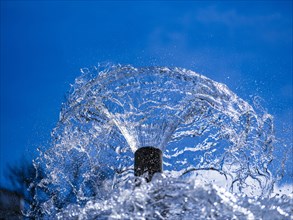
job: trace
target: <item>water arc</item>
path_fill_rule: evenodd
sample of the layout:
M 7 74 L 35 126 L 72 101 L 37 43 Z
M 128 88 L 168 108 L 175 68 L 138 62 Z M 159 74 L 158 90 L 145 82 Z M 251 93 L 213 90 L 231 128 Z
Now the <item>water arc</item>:
M 269 170 L 274 144 L 274 134 L 273 117 L 267 112 L 260 114 L 248 103 L 239 97 L 226 86 L 193 71 L 175 67 L 135 67 L 128 65 L 111 65 L 105 67 L 99 66 L 82 69 L 82 75 L 77 78 L 62 108 L 59 121 L 52 133 L 52 147 L 45 151 L 38 159 L 38 163 L 45 165 L 47 176 L 37 185 L 50 195 L 42 204 L 43 212 L 63 216 L 73 216 L 73 209 L 80 210 L 74 213 L 92 213 L 93 218 L 104 217 L 123 218 L 138 217 L 132 216 L 134 207 L 151 218 L 159 218 L 152 206 L 153 197 L 162 199 L 161 207 L 173 207 L 172 198 L 180 199 L 185 210 L 189 210 L 185 217 L 194 210 L 205 210 L 193 204 L 202 204 L 202 207 L 211 207 L 205 196 L 212 192 L 215 199 L 229 195 L 216 188 L 198 188 L 193 179 L 194 175 L 212 185 L 216 177 L 216 172 L 225 177 L 225 190 L 230 193 L 238 193 L 242 195 L 255 196 L 257 191 L 261 197 L 267 196 L 272 189 L 273 179 Z M 170 180 L 160 179 L 133 191 L 129 183 L 133 183 L 133 178 L 149 171 L 138 162 L 146 152 L 150 150 L 155 162 L 149 164 L 151 176 L 156 172 L 164 171 Z M 233 202 L 227 202 L 227 210 L 237 207 Z M 247 217 L 251 214 L 240 207 L 238 211 Z M 164 196 L 157 194 L 160 186 L 163 190 Z M 177 178 L 183 175 L 189 180 Z M 220 211 L 217 215 L 225 217 Z M 243 200 L 243 207 L 247 204 Z
M 204 76 L 189 70 L 179 68 L 157 67 L 138 67 L 114 65 L 105 68 L 97 67 L 90 69 L 83 69 L 83 75 L 77 78 L 67 101 L 63 106 L 59 122 L 53 132 L 56 149 L 62 154 L 75 151 L 87 155 L 91 162 L 90 167 L 97 166 L 103 169 L 108 173 L 126 170 L 130 170 L 133 166 L 133 154 L 137 149 L 147 146 L 155 146 L 163 152 L 164 162 L 164 170 L 181 173 L 193 168 L 211 168 L 220 170 L 231 177 L 231 182 L 241 190 L 245 185 L 245 179 L 250 178 L 260 180 L 262 189 L 269 190 L 270 174 L 267 169 L 272 157 L 272 141 L 274 137 L 271 118 L 269 114 L 262 116 L 258 115 L 250 105 L 228 89 L 226 85 L 214 81 Z M 56 153 L 52 152 L 50 159 L 59 158 Z M 125 178 L 116 175 L 116 179 Z

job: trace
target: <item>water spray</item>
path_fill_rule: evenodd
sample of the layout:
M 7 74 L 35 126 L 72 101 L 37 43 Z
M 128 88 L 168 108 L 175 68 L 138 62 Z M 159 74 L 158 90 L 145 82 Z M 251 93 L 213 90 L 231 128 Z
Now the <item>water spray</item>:
M 252 192 L 254 197 L 257 191 L 266 197 L 270 194 L 274 181 L 268 169 L 273 155 L 274 137 L 273 122 L 270 115 L 258 115 L 250 105 L 228 89 L 226 85 L 214 81 L 202 75 L 186 69 L 162 67 L 145 67 L 139 68 L 119 65 L 100 70 L 99 66 L 92 69 L 84 69 L 81 77 L 77 78 L 72 91 L 62 109 L 57 127 L 52 132 L 53 146 L 41 154 L 36 163 L 46 168 L 46 176 L 37 185 L 38 189 L 43 190 L 49 196 L 44 200 L 42 193 L 35 196 L 42 210 L 36 212 L 47 218 L 55 218 L 70 219 L 75 218 L 86 219 L 99 218 L 103 219 L 114 218 L 139 218 L 143 216 L 148 219 L 167 218 L 189 219 L 191 215 L 195 219 L 206 219 L 215 216 L 220 219 L 231 219 L 237 213 L 243 212 L 243 219 L 262 218 L 266 212 L 259 212 L 261 204 L 273 206 L 268 211 L 270 218 L 273 212 L 282 215 L 276 209 L 276 205 L 285 214 L 277 219 L 288 219 L 291 213 L 291 199 L 288 203 L 288 208 L 282 208 L 277 202 L 263 200 L 254 204 L 247 201 L 247 197 L 235 198 L 229 192 Z M 227 175 L 229 179 L 225 185 L 227 192 L 212 186 L 216 179 L 210 171 L 215 168 L 221 174 Z M 160 178 L 160 182 L 154 181 L 156 173 L 163 173 L 162 162 L 163 151 L 168 178 Z M 150 184 L 139 187 L 133 193 L 129 191 L 129 181 L 137 186 L 141 186 L 141 178 Z M 210 184 L 201 187 L 198 183 L 203 181 Z M 189 173 L 190 179 L 187 175 L 177 181 L 177 177 Z M 129 176 L 134 166 L 134 179 Z M 64 196 L 64 192 L 68 193 L 71 197 Z M 198 181 L 194 181 L 194 173 Z M 110 182 L 114 187 L 108 187 Z M 197 170 L 202 172 L 190 173 Z M 74 198 L 72 202 L 67 199 Z M 246 206 L 253 204 L 252 208 Z

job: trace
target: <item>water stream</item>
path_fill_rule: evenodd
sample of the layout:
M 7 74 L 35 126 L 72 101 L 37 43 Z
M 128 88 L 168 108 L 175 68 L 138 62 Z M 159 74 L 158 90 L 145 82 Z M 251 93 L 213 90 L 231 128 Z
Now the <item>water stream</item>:
M 192 71 L 180 68 L 156 67 L 135 68 L 131 66 L 109 65 L 82 69 L 82 75 L 77 78 L 67 99 L 63 105 L 58 124 L 52 133 L 52 147 L 41 153 L 34 165 L 44 167 L 47 176 L 37 183 L 39 191 L 36 196 L 40 208 L 38 214 L 45 219 L 171 219 L 292 219 L 292 196 L 283 196 L 282 198 L 270 197 L 276 179 L 270 171 L 275 141 L 273 119 L 271 115 L 265 112 L 257 112 L 254 108 L 231 91 L 224 85 Z M 156 174 L 152 183 L 144 183 L 143 177 L 141 187 L 135 187 L 133 173 L 133 155 L 137 149 L 146 146 L 153 146 L 163 150 L 163 174 Z

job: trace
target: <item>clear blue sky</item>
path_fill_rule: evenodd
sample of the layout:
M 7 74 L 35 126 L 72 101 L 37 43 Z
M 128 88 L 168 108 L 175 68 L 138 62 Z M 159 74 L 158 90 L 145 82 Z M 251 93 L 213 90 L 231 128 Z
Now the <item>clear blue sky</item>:
M 45 145 L 50 136 L 50 132 L 58 120 L 59 111 L 65 95 L 79 73 L 79 68 L 91 66 L 104 61 L 140 66 L 157 65 L 186 67 L 225 84 L 238 95 L 251 103 L 250 95 L 263 97 L 263 104 L 275 118 L 277 136 L 286 139 L 286 143 L 292 147 L 292 110 L 293 106 L 292 77 L 292 1 L 227 1 L 223 2 L 183 1 L 160 2 L 150 1 L 110 1 L 106 2 L 82 1 L 1 1 L 1 115 L 0 184 L 6 185 L 3 174 L 7 163 L 17 162 L 23 154 L 30 157 L 40 145 Z M 290 181 L 290 163 L 287 167 L 286 182 Z M 287 133 L 282 130 L 283 126 L 287 129 Z M 293 160 L 292 153 L 288 159 Z

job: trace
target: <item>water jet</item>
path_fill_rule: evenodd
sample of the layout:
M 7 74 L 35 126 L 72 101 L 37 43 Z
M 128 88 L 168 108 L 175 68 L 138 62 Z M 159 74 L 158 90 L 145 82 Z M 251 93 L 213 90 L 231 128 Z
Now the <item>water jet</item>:
M 263 196 L 269 193 L 272 185 L 271 176 L 268 167 L 272 158 L 272 153 L 274 136 L 272 118 L 269 114 L 259 115 L 252 106 L 237 96 L 224 85 L 192 71 L 175 67 L 138 67 L 115 65 L 81 70 L 83 75 L 76 79 L 67 100 L 63 105 L 58 124 L 52 133 L 53 147 L 47 150 L 38 160 L 45 165 L 48 177 L 43 179 L 38 186 L 51 196 L 44 202 L 42 211 L 59 217 L 76 215 L 83 219 L 116 219 L 141 218 L 158 219 L 163 217 L 157 214 L 168 210 L 167 216 L 189 219 L 204 216 L 210 218 L 210 212 L 216 207 L 216 215 L 226 219 L 233 218 L 235 206 L 233 202 L 224 203 L 230 199 L 220 199 L 224 196 L 230 196 L 229 192 L 242 192 L 251 185 L 255 191 L 258 186 Z M 214 180 L 208 172 L 211 168 L 230 178 L 231 182 L 224 191 L 216 188 L 201 188 L 193 182 L 192 177 Z M 151 181 L 155 174 L 164 170 L 165 178 L 161 181 Z M 132 189 L 138 177 L 144 177 L 148 183 Z M 237 212 L 246 212 L 240 216 L 247 216 L 246 211 L 240 207 Z M 201 174 L 190 173 L 201 170 Z M 244 200 L 242 207 L 247 206 Z M 215 202 L 221 205 L 211 205 Z M 227 207 L 225 212 L 222 205 Z M 198 210 L 204 212 L 199 214 Z M 207 192 L 212 192 L 212 196 Z

